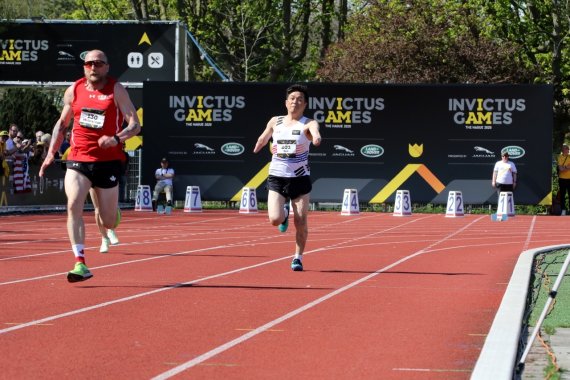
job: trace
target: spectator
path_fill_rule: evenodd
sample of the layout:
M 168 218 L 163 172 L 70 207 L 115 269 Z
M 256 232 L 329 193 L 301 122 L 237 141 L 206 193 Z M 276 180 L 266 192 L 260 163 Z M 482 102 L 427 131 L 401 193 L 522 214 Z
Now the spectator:
M 18 149 L 14 142 L 14 138 L 16 138 L 19 131 L 18 125 L 14 124 L 10 124 L 8 131 L 8 138 L 6 141 L 6 147 L 5 154 L 6 158 L 10 163 L 11 165 L 12 159 L 11 155 L 12 156 Z
M 44 132 L 40 130 L 37 130 L 35 134 L 35 136 L 36 140 L 35 138 L 36 143 L 39 142 L 41 142 L 41 138 L 44 134 Z
M 560 198 L 561 214 L 562 216 L 567 215 L 566 198 L 566 194 L 570 195 L 570 170 L 569 149 L 569 145 L 565 144 L 562 147 L 562 151 L 557 160 L 558 170 L 558 174 L 559 190 Z
M 502 152 L 502 159 L 495 163 L 492 179 L 492 186 L 497 188 L 499 192 L 512 192 L 516 188 L 517 180 L 517 170 L 515 164 L 511 161 L 509 161 L 509 155 L 507 151 Z
M 22 139 L 22 135 L 19 131 L 13 140 L 16 150 L 12 155 L 13 164 L 12 168 L 14 192 L 17 193 L 22 193 L 31 191 L 32 189 L 31 181 L 29 173 L 29 158 L 31 146 L 30 141 L 26 139 Z
M 29 153 L 32 148 L 32 141 L 29 139 L 25 138 L 22 132 L 18 131 L 16 136 L 17 138 L 18 139 L 13 141 L 16 143 L 17 151 L 22 152 Z
M 71 131 L 67 131 L 65 135 L 64 140 L 62 143 L 58 152 L 60 157 L 63 157 L 67 149 L 70 147 Z
M 0 176 L 3 176 L 8 177 L 10 173 L 10 169 L 7 162 L 5 158 L 6 142 L 8 140 L 9 136 L 8 131 L 5 130 L 0 132 Z
M 0 131 L 0 159 L 2 159 L 3 160 L 5 156 L 6 144 L 7 139 L 8 141 L 9 136 L 8 131 L 4 130 L 2 131 Z
M 30 159 L 29 160 L 31 164 L 37 165 L 41 165 L 41 164 L 45 158 L 46 154 L 46 148 L 45 144 L 40 141 L 41 142 L 36 142 L 33 146 L 31 153 Z
M 175 173 L 173 168 L 169 168 L 169 163 L 166 158 L 162 158 L 161 163 L 161 167 L 155 171 L 155 177 L 157 181 L 155 186 L 152 200 L 153 208 L 156 211 L 158 199 L 161 192 L 165 192 L 167 202 L 167 206 L 172 206 L 172 197 L 173 180 Z

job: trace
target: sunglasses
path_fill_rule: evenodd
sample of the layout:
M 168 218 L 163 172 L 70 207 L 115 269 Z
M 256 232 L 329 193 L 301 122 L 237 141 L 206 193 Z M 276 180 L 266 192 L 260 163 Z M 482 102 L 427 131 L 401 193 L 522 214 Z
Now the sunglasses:
M 95 60 L 93 61 L 85 61 L 84 63 L 84 67 L 91 67 L 100 68 L 107 64 L 106 62 L 99 60 Z

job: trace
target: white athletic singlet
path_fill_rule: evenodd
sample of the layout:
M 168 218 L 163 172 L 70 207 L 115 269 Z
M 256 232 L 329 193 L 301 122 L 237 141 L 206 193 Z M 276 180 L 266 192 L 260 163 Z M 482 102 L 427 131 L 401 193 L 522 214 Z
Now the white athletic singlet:
M 311 141 L 309 140 L 304 132 L 305 128 L 305 124 L 309 122 L 309 118 L 303 117 L 293 126 L 289 127 L 283 125 L 285 116 L 279 117 L 273 130 L 272 138 L 273 140 L 271 150 L 273 154 L 269 169 L 269 175 L 280 177 L 297 177 L 310 175 L 310 171 L 308 163 L 309 149 Z

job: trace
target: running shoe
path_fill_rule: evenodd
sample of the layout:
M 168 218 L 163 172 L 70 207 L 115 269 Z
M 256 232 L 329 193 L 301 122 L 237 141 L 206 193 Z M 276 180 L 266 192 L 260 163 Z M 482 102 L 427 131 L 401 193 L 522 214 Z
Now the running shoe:
M 109 250 L 110 239 L 103 237 L 102 240 L 99 252 L 102 253 L 107 253 Z
M 117 228 L 119 225 L 121 221 L 121 209 L 119 208 L 117 208 L 117 214 L 114 228 Z
M 110 229 L 107 232 L 107 236 L 111 245 L 115 245 L 119 244 L 119 240 L 114 230 Z
M 285 219 L 278 227 L 279 231 L 283 233 L 287 231 L 289 222 L 290 205 L 289 202 L 286 202 L 284 206 L 284 208 L 286 215 Z
M 75 265 L 74 269 L 72 271 L 68 272 L 67 277 L 68 282 L 73 283 L 87 280 L 93 276 L 91 272 L 89 270 L 86 265 L 78 261 Z
M 293 271 L 303 271 L 303 266 L 301 260 L 297 258 L 292 259 L 291 268 Z

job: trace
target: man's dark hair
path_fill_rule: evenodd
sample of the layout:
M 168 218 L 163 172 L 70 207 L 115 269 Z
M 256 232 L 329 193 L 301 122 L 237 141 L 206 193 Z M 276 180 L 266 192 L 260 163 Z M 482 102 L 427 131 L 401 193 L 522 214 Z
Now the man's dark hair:
M 291 85 L 286 91 L 286 98 L 293 92 L 299 92 L 303 93 L 306 102 L 307 100 L 308 102 L 308 91 L 306 86 L 305 85 L 297 84 L 293 84 L 295 85 Z

